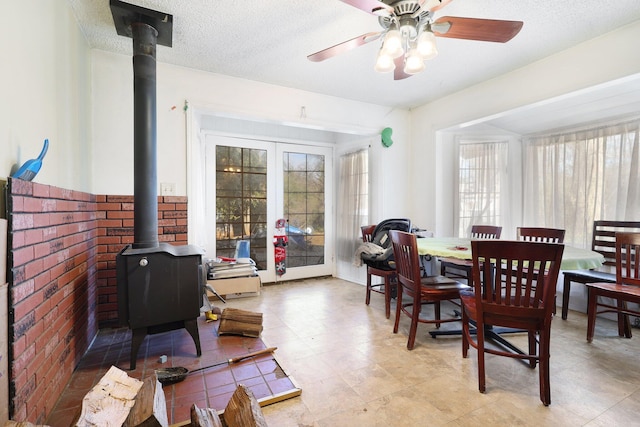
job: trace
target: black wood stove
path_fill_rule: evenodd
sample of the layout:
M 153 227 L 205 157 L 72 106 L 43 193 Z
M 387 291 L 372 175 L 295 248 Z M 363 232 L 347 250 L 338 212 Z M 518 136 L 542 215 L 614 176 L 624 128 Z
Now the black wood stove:
M 206 279 L 205 269 L 202 263 L 202 251 L 193 245 L 175 246 L 158 242 L 158 205 L 156 159 L 156 44 L 172 47 L 172 15 L 167 14 L 128 4 L 117 0 L 109 0 L 117 34 L 133 38 L 134 104 L 134 243 L 122 249 L 116 258 L 118 306 L 119 323 L 132 329 L 130 368 L 135 369 L 138 350 L 146 335 L 185 327 L 193 338 L 198 357 L 201 353 L 197 322 L 203 300 L 203 290 Z

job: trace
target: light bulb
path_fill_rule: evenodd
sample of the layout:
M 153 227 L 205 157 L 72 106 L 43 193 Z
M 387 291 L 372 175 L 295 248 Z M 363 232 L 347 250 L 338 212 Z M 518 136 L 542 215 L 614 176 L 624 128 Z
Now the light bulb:
M 421 56 L 416 48 L 412 48 L 406 56 L 405 61 L 404 72 L 407 74 L 415 74 L 420 72 L 424 70 L 425 66 L 423 57 Z
M 417 43 L 417 49 L 420 55 L 426 60 L 434 58 L 438 53 L 436 45 L 435 35 L 431 31 L 424 29 L 418 38 Z
M 381 49 L 378 55 L 374 69 L 378 72 L 384 73 L 393 71 L 395 68 L 394 58 L 393 58 L 387 54 Z
M 388 55 L 394 58 L 401 56 L 404 52 L 402 45 L 402 37 L 400 32 L 396 29 L 390 29 L 385 36 L 382 46 L 382 50 Z

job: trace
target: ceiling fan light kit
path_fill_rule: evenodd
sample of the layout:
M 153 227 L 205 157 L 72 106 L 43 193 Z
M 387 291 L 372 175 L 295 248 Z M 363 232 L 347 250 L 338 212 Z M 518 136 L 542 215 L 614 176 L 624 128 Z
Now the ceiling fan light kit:
M 416 26 L 419 23 L 413 18 L 404 16 L 400 22 L 400 28 L 398 31 L 396 24 L 392 23 L 387 32 L 384 38 L 376 61 L 375 70 L 379 72 L 392 72 L 395 68 L 395 64 L 394 59 L 402 57 L 404 66 L 403 71 L 407 74 L 415 74 L 425 70 L 425 65 L 424 61 L 434 58 L 437 54 L 437 50 L 435 44 L 435 36 L 428 27 L 428 24 L 419 30 Z
M 382 43 L 378 53 L 374 68 L 376 72 L 386 73 L 394 71 L 394 80 L 404 79 L 425 69 L 425 61 L 435 58 L 438 54 L 435 37 L 442 37 L 491 42 L 507 42 L 517 35 L 524 24 L 520 21 L 510 21 L 474 18 L 444 17 L 434 20 L 433 14 L 454 0 L 339 0 L 345 3 L 376 16 L 383 30 L 377 33 L 369 33 L 320 51 L 308 56 L 309 61 L 319 62 L 378 39 L 382 37 Z

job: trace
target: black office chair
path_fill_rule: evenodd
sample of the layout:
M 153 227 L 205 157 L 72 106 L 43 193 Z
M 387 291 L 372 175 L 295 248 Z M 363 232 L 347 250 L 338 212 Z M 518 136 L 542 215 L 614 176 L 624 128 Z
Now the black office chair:
M 371 291 L 384 294 L 385 296 L 385 312 L 386 318 L 390 318 L 390 303 L 392 296 L 392 286 L 395 281 L 395 265 L 393 255 L 393 249 L 390 236 L 387 234 L 391 230 L 397 230 L 406 232 L 410 232 L 411 228 L 411 220 L 404 218 L 393 218 L 384 220 L 376 225 L 371 237 L 371 243 L 381 247 L 384 251 L 382 253 L 372 254 L 363 253 L 361 256 L 362 260 L 367 266 L 366 304 L 369 305 Z M 383 283 L 371 285 L 371 275 L 383 278 Z

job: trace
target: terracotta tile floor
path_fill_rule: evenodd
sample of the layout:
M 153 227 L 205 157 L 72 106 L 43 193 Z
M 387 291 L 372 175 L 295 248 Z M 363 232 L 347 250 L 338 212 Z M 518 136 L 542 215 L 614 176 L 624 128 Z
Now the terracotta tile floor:
M 393 320 L 384 318 L 384 297 L 372 294 L 371 305 L 365 306 L 365 287 L 346 281 L 330 278 L 264 286 L 260 296 L 227 300 L 227 306 L 264 313 L 262 340 L 267 346 L 277 346 L 277 360 L 302 390 L 302 395 L 262 408 L 267 422 L 270 427 L 411 426 L 604 426 L 608 427 L 639 425 L 640 401 L 640 332 L 635 329 L 633 339 L 618 338 L 615 322 L 598 319 L 593 343 L 586 343 L 586 315 L 571 310 L 567 321 L 556 317 L 552 323 L 551 350 L 551 405 L 545 408 L 539 400 L 538 371 L 512 359 L 488 355 L 486 359 L 487 393 L 478 393 L 476 353 L 471 349 L 467 359 L 462 359 L 460 337 L 430 338 L 430 325 L 419 325 L 415 348 L 411 352 L 406 349 L 409 320 L 403 315 L 398 334 L 392 334 Z M 72 408 L 111 363 L 128 368 L 128 332 L 119 330 L 102 332 L 78 368 L 49 423 L 55 427 L 70 425 Z M 140 357 L 136 374 L 143 375 L 157 366 L 157 358 L 172 348 L 172 364 L 190 367 L 226 359 L 219 352 L 220 341 L 203 327 L 200 331 L 206 360 L 195 361 L 193 343 L 185 331 L 152 336 L 145 340 L 145 358 Z M 214 380 L 205 374 L 173 386 L 166 394 L 172 421 L 186 420 L 186 408 L 194 401 L 200 405 L 230 391 L 220 383 L 231 383 L 228 374 Z M 516 344 L 526 347 L 526 334 L 509 335 Z M 234 338 L 243 352 L 252 346 Z M 460 327 L 457 323 L 443 324 L 442 329 Z M 443 306 L 443 314 L 452 310 Z
M 202 356 L 197 359 L 194 342 L 189 334 L 183 329 L 147 336 L 138 353 L 135 370 L 131 371 L 129 359 L 131 332 L 127 329 L 102 329 L 74 373 L 71 380 L 46 423 L 52 426 L 70 426 L 79 414 L 83 397 L 100 379 L 112 365 L 126 371 L 129 376 L 141 379 L 153 374 L 154 369 L 171 366 L 182 366 L 190 370 L 222 363 L 218 366 L 191 373 L 183 381 L 162 386 L 166 400 L 169 423 L 178 423 L 189 419 L 189 411 L 193 402 L 200 407 L 224 409 L 239 383 L 249 386 L 257 399 L 280 394 L 295 389 L 291 379 L 283 371 L 272 354 L 261 355 L 229 365 L 226 361 L 230 358 L 266 348 L 261 339 L 228 335 L 218 336 L 217 329 L 219 322 L 206 323 L 202 317 L 199 321 L 199 333 L 201 340 Z M 159 360 L 162 355 L 167 355 L 167 362 L 161 364 Z

